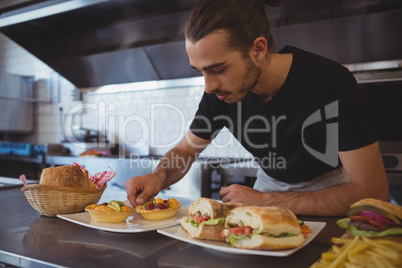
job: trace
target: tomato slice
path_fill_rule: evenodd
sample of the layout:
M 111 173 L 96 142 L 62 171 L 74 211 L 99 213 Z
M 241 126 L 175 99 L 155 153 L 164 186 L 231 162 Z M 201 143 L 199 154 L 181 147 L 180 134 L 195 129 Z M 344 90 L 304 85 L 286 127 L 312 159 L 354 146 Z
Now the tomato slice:
M 238 236 L 244 235 L 248 235 L 252 233 L 252 228 L 249 226 L 242 226 L 240 227 L 233 227 L 229 229 L 229 234 L 232 233 Z
M 350 216 L 351 221 L 352 220 L 361 221 L 366 221 L 373 225 L 382 229 L 383 230 L 385 230 L 389 228 L 385 223 L 375 220 L 375 219 L 360 215 L 356 215 L 354 216 Z
M 195 215 L 192 215 L 194 220 L 198 222 L 198 223 L 202 223 L 204 221 L 208 221 L 210 218 L 200 215 L 202 214 L 198 215 L 194 214 Z
M 201 218 L 197 221 L 200 223 L 204 222 L 202 221 L 207 221 L 210 219 L 207 217 L 199 217 Z
M 357 215 L 353 216 L 350 216 L 351 221 L 352 220 L 361 221 L 369 221 L 369 218 L 365 216 Z
M 252 234 L 252 228 L 250 226 L 246 226 L 245 229 L 245 234 L 248 235 Z
M 390 227 L 385 224 L 381 222 L 374 219 L 369 219 L 370 224 L 371 224 L 380 228 L 383 230 L 385 230 L 389 228 Z
M 240 236 L 244 234 L 245 234 L 245 232 L 244 227 L 233 227 L 229 229 L 229 234 L 232 233 L 238 236 Z

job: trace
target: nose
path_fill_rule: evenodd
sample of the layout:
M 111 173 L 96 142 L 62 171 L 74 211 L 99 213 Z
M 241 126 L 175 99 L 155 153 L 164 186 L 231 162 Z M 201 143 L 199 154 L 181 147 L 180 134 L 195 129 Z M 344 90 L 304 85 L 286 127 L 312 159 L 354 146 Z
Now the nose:
M 213 78 L 212 76 L 206 75 L 204 73 L 205 90 L 206 93 L 209 94 L 215 93 L 219 87 L 219 83 L 217 79 Z

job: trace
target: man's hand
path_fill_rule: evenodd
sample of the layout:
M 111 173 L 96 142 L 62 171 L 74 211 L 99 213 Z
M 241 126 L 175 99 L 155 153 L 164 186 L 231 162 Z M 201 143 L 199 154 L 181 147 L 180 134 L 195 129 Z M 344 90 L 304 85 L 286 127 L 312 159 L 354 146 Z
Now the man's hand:
M 259 191 L 246 186 L 243 186 L 238 184 L 234 184 L 226 187 L 222 187 L 219 193 L 222 197 L 222 202 L 242 203 L 245 205 L 263 205 L 263 193 Z
M 139 205 L 141 205 L 148 201 L 152 200 L 159 192 L 162 188 L 163 182 L 157 174 L 152 173 L 150 174 L 144 175 L 136 177 L 132 177 L 128 180 L 125 183 L 126 190 L 127 194 L 127 198 L 131 204 L 134 208 Z
M 153 199 L 159 192 L 161 190 L 175 183 L 181 179 L 191 167 L 191 165 L 199 154 L 211 141 L 197 137 L 189 130 L 183 139 L 179 144 L 164 155 L 155 169 L 151 174 L 130 178 L 125 184 L 128 199 L 133 207 L 135 207 Z

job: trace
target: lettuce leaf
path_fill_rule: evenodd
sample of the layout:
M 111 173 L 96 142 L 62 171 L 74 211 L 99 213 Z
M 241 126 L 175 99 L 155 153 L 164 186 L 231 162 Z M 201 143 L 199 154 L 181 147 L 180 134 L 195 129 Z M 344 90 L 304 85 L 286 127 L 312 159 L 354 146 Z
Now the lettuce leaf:
M 232 248 L 233 246 L 234 248 L 234 243 L 236 239 L 241 239 L 252 235 L 241 235 L 239 236 L 232 233 L 227 237 L 229 240 Z
M 187 222 L 188 222 L 193 226 L 197 228 L 202 224 L 211 225 L 215 225 L 220 223 L 224 223 L 225 218 L 223 218 L 211 219 L 207 221 L 203 221 L 202 223 L 199 223 L 192 218 L 190 216 L 188 219 L 187 217 Z
M 186 221 L 190 222 L 191 225 L 197 228 L 200 226 L 200 225 L 201 224 L 196 221 L 192 219 L 189 219 Z
M 350 225 L 349 224 L 350 219 L 348 218 L 345 218 L 337 220 L 337 222 L 336 222 L 339 227 L 346 230 L 349 230 Z
M 199 227 L 199 223 L 196 221 L 191 217 L 187 217 L 186 220 L 186 222 L 190 223 L 191 225 L 197 228 Z
M 295 236 L 295 234 L 288 233 L 284 232 L 285 233 L 281 233 L 278 235 L 268 235 L 271 237 L 279 238 L 284 237 L 288 237 Z
M 358 229 L 354 226 L 349 225 L 350 218 L 344 218 L 337 221 L 337 225 L 343 229 L 348 230 L 354 235 L 357 236 L 372 238 L 375 237 L 380 237 L 392 235 L 402 235 L 402 228 L 391 228 L 380 232 L 370 231 L 360 230 Z
M 207 225 L 215 225 L 220 223 L 224 223 L 225 219 L 226 218 L 219 218 L 215 219 L 211 219 L 207 221 L 201 222 Z
M 295 236 L 294 234 L 288 233 L 282 233 L 278 235 L 265 234 L 261 234 L 253 233 L 249 235 L 236 235 L 232 233 L 230 234 L 229 234 L 227 238 L 228 238 L 230 242 L 232 247 L 234 247 L 234 243 L 236 239 L 242 239 L 246 237 L 250 237 L 249 238 L 255 235 L 263 235 L 271 237 L 279 238 L 284 237 L 288 237 Z

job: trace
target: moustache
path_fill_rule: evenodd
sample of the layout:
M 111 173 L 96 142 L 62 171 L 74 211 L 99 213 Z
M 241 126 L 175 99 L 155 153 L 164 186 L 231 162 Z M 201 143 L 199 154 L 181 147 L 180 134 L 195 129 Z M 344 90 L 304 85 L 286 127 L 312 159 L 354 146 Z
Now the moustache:
M 227 91 L 223 91 L 218 89 L 216 90 L 215 90 L 210 94 L 214 94 L 223 95 L 229 94 L 231 93 Z

